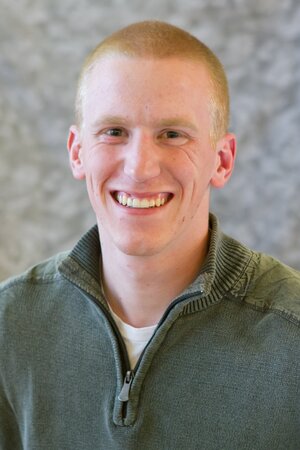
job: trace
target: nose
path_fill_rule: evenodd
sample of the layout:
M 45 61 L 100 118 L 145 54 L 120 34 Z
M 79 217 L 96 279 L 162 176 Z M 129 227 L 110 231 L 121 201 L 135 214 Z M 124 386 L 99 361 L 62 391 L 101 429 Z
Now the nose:
M 128 144 L 128 148 L 126 152 L 124 163 L 124 173 L 134 181 L 141 183 L 156 177 L 161 173 L 160 164 L 157 146 L 151 137 L 144 134 L 144 133 L 140 133 L 135 136 L 134 135 Z

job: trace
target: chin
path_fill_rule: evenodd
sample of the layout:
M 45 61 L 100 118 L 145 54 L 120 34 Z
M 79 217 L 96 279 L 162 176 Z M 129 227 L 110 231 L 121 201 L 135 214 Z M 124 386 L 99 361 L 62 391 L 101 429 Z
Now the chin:
M 139 241 L 136 240 L 128 242 L 121 240 L 115 243 L 119 250 L 124 254 L 131 256 L 143 257 L 144 256 L 152 256 L 157 254 L 161 252 L 165 246 L 161 243 L 155 242 L 152 243 L 147 240 L 143 239 Z

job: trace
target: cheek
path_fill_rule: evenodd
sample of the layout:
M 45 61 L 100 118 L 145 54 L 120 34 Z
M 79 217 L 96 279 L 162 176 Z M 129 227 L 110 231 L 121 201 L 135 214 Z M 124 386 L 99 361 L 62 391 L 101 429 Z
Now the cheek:
M 104 183 L 112 173 L 112 163 L 110 158 L 102 152 L 98 151 L 92 151 L 85 157 L 85 169 L 87 181 L 88 185 L 93 187 L 95 191 L 96 187 Z
M 94 194 L 93 189 L 91 184 L 91 180 L 87 177 L 86 178 L 86 188 L 89 201 L 89 203 L 95 215 L 98 216 L 98 214 L 99 208 L 97 199 L 95 195 Z
M 198 216 L 203 207 L 206 212 L 207 205 L 209 200 L 210 181 L 214 170 L 214 155 L 212 154 L 204 153 L 199 150 L 199 154 L 193 154 L 193 157 L 189 155 L 182 158 L 179 167 L 182 169 L 177 171 L 177 180 L 181 187 L 181 196 L 182 194 L 181 203 L 183 209 L 181 210 L 183 214 L 180 218 L 180 221 L 183 226 L 186 221 L 193 220 L 195 216 Z
M 177 181 L 181 187 L 183 196 L 186 197 L 192 196 L 202 190 L 207 186 L 207 181 L 210 175 L 211 170 L 210 166 L 207 161 L 196 158 L 192 159 L 185 155 L 178 160 L 176 165 L 172 167 L 172 172 L 174 177 L 176 177 Z
M 89 176 L 86 176 L 86 186 L 89 198 L 94 210 L 95 210 L 98 208 L 98 204 L 99 192 L 97 188 L 97 183 L 91 175 L 87 175 Z
M 107 182 L 112 178 L 114 171 L 111 165 L 105 159 L 100 158 L 90 158 L 86 172 L 86 185 L 89 197 L 94 210 L 100 210 L 107 201 L 106 194 L 107 196 Z
M 179 177 L 186 180 L 197 179 L 201 177 L 209 176 L 211 173 L 215 163 L 215 153 L 209 144 L 203 145 L 196 144 L 189 147 L 179 150 L 177 155 L 173 155 L 172 162 L 173 169 L 177 171 Z

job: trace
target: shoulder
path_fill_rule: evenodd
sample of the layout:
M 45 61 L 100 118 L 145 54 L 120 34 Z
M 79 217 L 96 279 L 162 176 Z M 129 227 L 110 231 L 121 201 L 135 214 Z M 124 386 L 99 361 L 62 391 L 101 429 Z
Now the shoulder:
M 249 266 L 248 275 L 251 274 L 245 299 L 247 303 L 258 309 L 272 311 L 300 325 L 300 272 L 284 264 L 272 257 L 262 253 L 254 252 Z
M 34 339 L 39 339 L 42 334 L 47 331 L 48 323 L 55 323 L 56 318 L 59 314 L 63 298 L 68 295 L 68 291 L 66 283 L 58 269 L 60 263 L 65 257 L 67 253 L 60 253 L 47 260 L 40 263 L 32 267 L 20 275 L 13 277 L 5 281 L 0 284 L 0 355 L 5 355 L 9 349 L 20 348 L 20 345 L 29 349 Z
M 40 282 L 44 280 L 52 280 L 58 273 L 58 267 L 62 261 L 70 252 L 63 252 L 55 255 L 50 258 L 39 263 L 31 267 L 22 273 L 16 276 L 11 277 L 4 281 L 0 283 L 0 294 L 7 289 L 19 284 L 25 283 L 36 282 Z
M 6 304 L 16 301 L 14 300 L 23 301 L 38 287 L 56 283 L 61 276 L 58 270 L 58 268 L 62 260 L 67 256 L 68 252 L 62 252 L 30 268 L 21 274 L 10 278 L 0 283 L 0 314 Z

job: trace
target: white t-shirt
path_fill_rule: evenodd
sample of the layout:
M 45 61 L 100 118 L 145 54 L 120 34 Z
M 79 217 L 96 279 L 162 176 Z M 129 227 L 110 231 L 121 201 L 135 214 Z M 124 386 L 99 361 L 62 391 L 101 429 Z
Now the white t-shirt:
M 138 359 L 154 332 L 158 324 L 152 326 L 137 328 L 130 325 L 122 321 L 110 308 L 111 313 L 117 325 L 126 347 L 129 358 L 130 364 L 131 369 L 135 369 L 134 368 Z

